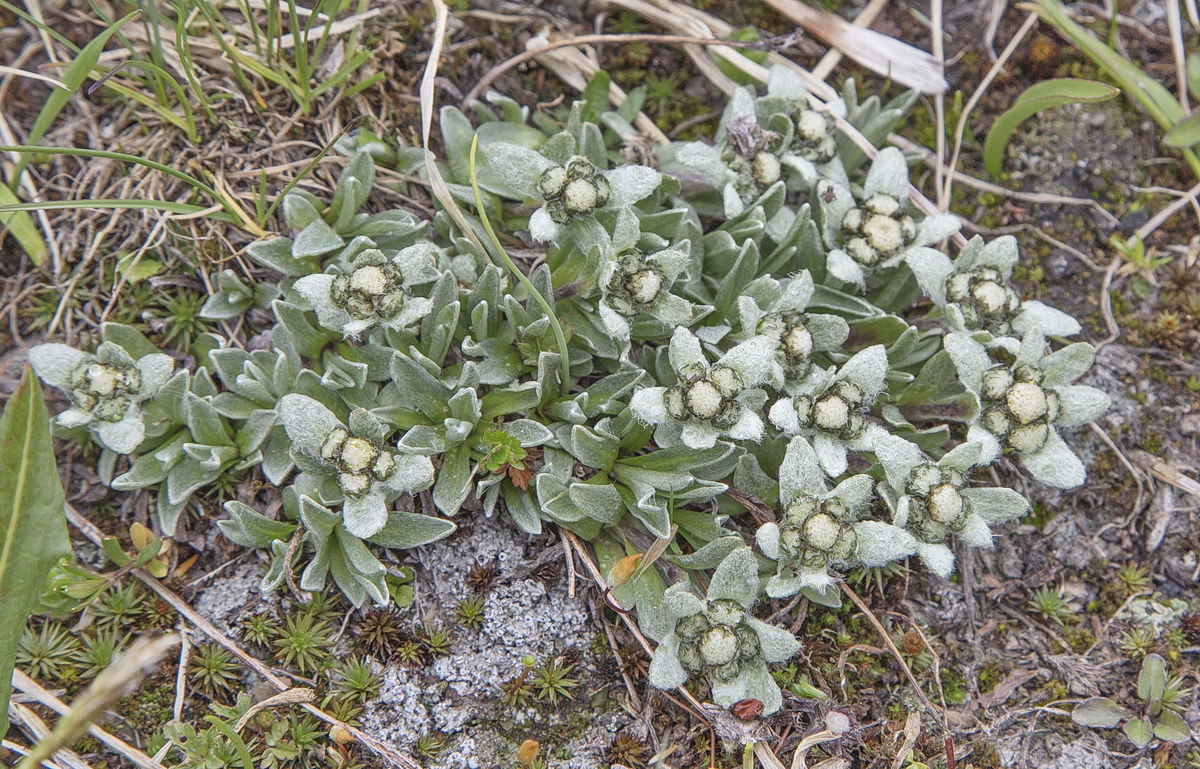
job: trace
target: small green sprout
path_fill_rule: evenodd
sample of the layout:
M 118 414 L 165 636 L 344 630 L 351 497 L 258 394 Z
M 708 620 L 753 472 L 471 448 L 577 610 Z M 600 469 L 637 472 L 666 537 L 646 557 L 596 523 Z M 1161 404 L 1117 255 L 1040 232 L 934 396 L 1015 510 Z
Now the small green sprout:
M 567 699 L 572 699 L 571 690 L 578 685 L 578 680 L 569 676 L 575 666 L 568 663 L 561 656 L 549 659 L 532 674 L 530 683 L 536 691 L 538 698 L 549 702 L 551 707 L 556 706 L 560 696 Z
M 307 612 L 288 616 L 279 636 L 273 643 L 276 659 L 284 665 L 293 666 L 303 674 L 317 672 L 328 659 L 330 643 L 330 627 Z
M 1166 661 L 1158 654 L 1148 654 L 1144 660 L 1137 682 L 1136 695 L 1141 704 L 1131 710 L 1107 697 L 1091 697 L 1072 710 L 1071 719 L 1078 724 L 1095 728 L 1114 728 L 1120 725 L 1130 741 L 1140 749 L 1147 747 L 1153 738 L 1175 743 L 1182 743 L 1190 739 L 1190 730 L 1178 711 L 1185 707 L 1184 700 L 1189 691 L 1180 677 L 1168 677 Z
M 230 653 L 223 648 L 214 644 L 205 644 L 197 647 L 192 655 L 189 673 L 193 686 L 210 695 L 214 695 L 223 691 L 233 691 L 238 679 L 238 667 Z

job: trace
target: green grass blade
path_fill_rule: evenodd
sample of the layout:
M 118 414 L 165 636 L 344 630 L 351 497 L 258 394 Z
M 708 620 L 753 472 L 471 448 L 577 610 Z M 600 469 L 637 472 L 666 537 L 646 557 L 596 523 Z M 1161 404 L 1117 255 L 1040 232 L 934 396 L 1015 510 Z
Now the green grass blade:
M 4 228 L 8 230 L 36 266 L 40 266 L 44 263 L 47 253 L 47 247 L 31 217 L 26 213 L 18 211 L 6 214 L 0 214 L 0 237 L 2 237 Z M 14 192 L 4 185 L 0 185 L 0 211 L 6 210 L 7 206 L 21 203 Z
M 1119 94 L 1120 90 L 1108 84 L 1096 81 L 1068 78 L 1044 81 L 1034 84 L 1017 97 L 1013 105 L 995 120 L 986 137 L 983 149 L 983 160 L 988 174 L 994 178 L 1001 173 L 1005 149 L 1012 135 L 1023 121 L 1040 111 L 1069 104 L 1102 102 L 1113 98 Z
M 1164 143 L 1172 147 L 1179 149 L 1191 148 L 1200 143 L 1200 111 L 1197 111 L 1174 126 L 1164 137 Z
M 124 23 L 142 11 L 138 10 L 126 15 L 101 33 L 84 47 L 65 72 L 62 80 L 69 90 L 56 89 L 52 91 L 30 130 L 27 140 L 29 144 L 37 144 L 46 134 L 59 114 L 78 90 L 82 87 L 91 71 L 96 67 L 99 57 L 108 41 Z M 23 156 L 18 161 L 8 182 L 9 189 L 15 191 L 22 173 L 29 160 Z
M 22 381 L 0 415 L 0 465 L 5 469 L 0 475 L 0 734 L 8 729 L 7 715 L 15 653 L 30 611 L 35 605 L 51 568 L 69 549 L 64 510 L 64 493 L 58 475 L 48 416 L 38 380 L 27 366 Z
M 80 209 L 84 208 L 105 209 L 125 208 L 132 209 L 157 210 L 184 215 L 194 215 L 211 210 L 211 207 L 205 207 L 168 201 L 145 199 L 106 199 L 61 200 L 19 203 L 7 205 L 0 205 L 0 213 L 42 210 Z M 210 218 L 239 225 L 240 220 L 223 211 L 205 214 Z
M 137 164 L 162 172 L 186 182 L 198 190 L 208 195 L 215 202 L 225 204 L 222 196 L 211 186 L 191 175 L 160 163 L 132 155 L 104 150 L 98 150 L 64 147 L 36 146 L 0 146 L 0 152 L 16 152 L 28 155 L 37 154 L 63 154 L 87 157 L 99 157 Z

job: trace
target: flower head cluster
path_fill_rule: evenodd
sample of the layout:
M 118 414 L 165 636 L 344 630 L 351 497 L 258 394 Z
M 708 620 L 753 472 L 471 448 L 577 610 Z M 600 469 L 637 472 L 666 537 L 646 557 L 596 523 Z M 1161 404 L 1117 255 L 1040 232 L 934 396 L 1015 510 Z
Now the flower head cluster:
M 573 155 L 558 162 L 536 151 L 520 145 L 498 142 L 489 146 L 486 151 L 490 167 L 508 186 L 521 195 L 543 201 L 529 219 L 530 233 L 536 241 L 546 242 L 556 240 L 563 227 L 589 218 L 597 211 L 604 208 L 620 209 L 644 199 L 656 190 L 661 180 L 658 172 L 649 167 L 629 165 L 607 170 L 600 169 L 584 156 Z
M 914 444 L 897 436 L 885 435 L 877 440 L 875 450 L 887 480 L 880 486 L 881 495 L 893 512 L 893 523 L 911 534 L 917 540 L 916 553 L 934 573 L 947 578 L 953 569 L 954 556 L 946 542 L 955 535 L 970 547 L 990 547 L 992 542 L 991 526 L 1018 518 L 1028 513 L 1029 505 L 1023 495 L 1013 489 L 972 486 L 968 483 L 971 468 L 981 463 L 983 446 L 975 442 L 960 444 L 934 463 Z
M 87 354 L 66 345 L 54 343 L 39 345 L 29 351 L 29 361 L 40 378 L 69 395 L 72 407 L 56 416 L 56 422 L 64 427 L 87 427 L 101 445 L 117 453 L 131 454 L 145 438 L 145 424 L 140 404 L 154 395 L 170 376 L 174 363 L 168 355 L 157 353 L 148 354 L 136 360 L 120 346 L 112 342 L 101 342 L 94 354 Z
M 1084 482 L 1085 474 L 1082 464 L 1058 434 L 1056 427 L 1080 424 L 1097 419 L 1109 407 L 1109 397 L 1093 387 L 1069 384 L 1089 370 L 1094 359 L 1094 348 L 1085 343 L 1072 344 L 1047 355 L 1045 338 L 1039 330 L 1033 329 L 1025 334 L 1012 361 L 1000 364 L 980 342 L 964 334 L 948 334 L 943 344 L 957 367 L 960 379 L 973 397 L 973 419 L 968 438 L 982 444 L 981 462 L 990 462 L 1003 452 L 1012 453 L 1038 480 L 1062 488 L 1071 488 Z
M 764 335 L 776 343 L 776 368 L 772 373 L 771 384 L 777 389 L 793 389 L 807 378 L 812 371 L 814 353 L 838 350 L 849 335 L 849 327 L 845 320 L 835 315 L 809 312 L 808 308 L 814 289 L 811 273 L 805 270 L 784 281 L 769 279 L 759 281 L 755 297 L 745 296 L 739 298 L 739 316 L 744 335 Z
M 312 306 L 322 326 L 349 336 L 356 336 L 377 325 L 403 330 L 431 311 L 432 303 L 428 298 L 410 295 L 412 287 L 436 280 L 440 274 L 436 268 L 436 248 L 426 243 L 405 248 L 390 259 L 377 249 L 368 249 L 357 255 L 343 274 L 321 273 L 304 276 L 296 281 L 295 288 Z
M 389 502 L 403 493 L 414 493 L 429 487 L 433 481 L 433 467 L 429 457 L 398 453 L 385 445 L 386 430 L 382 423 L 365 410 L 357 409 L 350 414 L 349 425 L 344 424 L 323 404 L 305 395 L 293 393 L 284 396 L 279 403 L 279 417 L 293 445 L 293 456 L 303 472 L 318 481 L 314 494 L 328 505 L 341 499 L 344 526 L 350 534 L 365 539 L 378 533 L 387 522 Z
M 545 202 L 547 212 L 553 222 L 560 225 L 568 224 L 577 217 L 588 215 L 597 209 L 607 205 L 610 194 L 610 183 L 591 161 L 581 156 L 574 156 L 564 166 L 554 165 L 543 171 L 537 183 L 537 192 Z
M 768 376 L 774 343 L 765 337 L 755 337 L 738 345 L 710 365 L 696 336 L 685 328 L 677 328 L 671 339 L 668 355 L 678 381 L 671 387 L 647 387 L 636 392 L 629 403 L 632 413 L 644 422 L 658 426 L 655 438 L 660 445 L 673 445 L 680 442 L 692 448 L 707 448 L 714 445 L 718 437 L 725 435 L 738 440 L 759 441 L 765 427 L 757 412 L 765 402 L 765 393 L 756 387 Z
M 654 655 L 649 672 L 650 683 L 659 688 L 671 689 L 681 686 L 691 677 L 706 677 L 711 684 L 713 701 L 725 707 L 748 697 L 763 702 L 764 713 L 772 713 L 782 705 L 781 692 L 766 667 L 766 663 L 783 662 L 799 650 L 800 644 L 791 634 L 753 617 L 749 611 L 757 599 L 759 588 L 757 565 L 751 550 L 743 547 L 732 551 L 716 569 L 704 599 L 695 596 L 686 583 L 676 584 L 666 591 L 661 608 L 667 628 Z
M 940 214 L 918 219 L 905 209 L 908 187 L 908 169 L 903 155 L 897 148 L 885 148 L 878 153 L 859 192 L 855 193 L 840 183 L 824 180 L 817 183 L 817 199 L 822 210 L 826 245 L 831 249 L 827 258 L 827 267 L 832 275 L 842 281 L 862 286 L 873 271 L 898 265 L 913 250 L 927 247 L 953 234 L 960 226 L 954 215 Z
M 764 554 L 777 563 L 777 572 L 767 581 L 766 592 L 773 597 L 785 597 L 806 589 L 822 589 L 834 582 L 830 569 L 855 565 L 878 566 L 911 554 L 916 550 L 916 540 L 902 529 L 879 521 L 864 520 L 872 505 L 874 481 L 867 475 L 852 475 L 831 490 L 827 489 L 824 473 L 810 444 L 801 438 L 794 438 L 789 444 L 779 471 L 780 496 L 783 512 L 779 521 L 765 523 L 757 530 L 756 539 Z
M 694 315 L 692 303 L 672 293 L 670 289 L 691 262 L 689 242 L 678 248 L 665 248 L 646 254 L 639 246 L 640 232 L 636 216 L 629 207 L 619 211 L 610 246 L 611 255 L 601 267 L 599 278 L 601 293 L 599 312 L 607 330 L 621 341 L 629 341 L 631 322 L 640 316 L 649 316 L 673 328 L 688 324 Z
M 876 345 L 857 353 L 839 368 L 833 368 L 809 378 L 802 393 L 776 402 L 768 414 L 773 423 L 788 434 L 811 436 L 820 464 L 831 477 L 838 477 L 847 470 L 847 449 L 867 450 L 875 433 L 866 417 L 867 410 L 882 391 L 888 368 L 886 353 L 882 345 Z
M 1017 241 L 1011 236 L 1003 236 L 985 244 L 981 237 L 975 237 L 964 246 L 954 261 L 933 248 L 914 249 L 905 258 L 923 290 L 944 313 L 951 331 L 971 334 L 986 345 L 1005 347 L 1014 353 L 1018 345 L 1016 338 L 1036 327 L 1044 336 L 1069 337 L 1078 334 L 1082 328 L 1075 319 L 1063 312 L 1037 301 L 1022 301 L 1008 280 L 1019 257 Z

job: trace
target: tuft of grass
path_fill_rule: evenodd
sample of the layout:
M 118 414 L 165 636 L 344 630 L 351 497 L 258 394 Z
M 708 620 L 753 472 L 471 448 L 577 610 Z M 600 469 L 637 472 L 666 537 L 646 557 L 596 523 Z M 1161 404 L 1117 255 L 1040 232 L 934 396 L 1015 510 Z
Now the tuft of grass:
M 17 666 L 32 678 L 44 681 L 62 681 L 74 678 L 77 673 L 76 664 L 80 650 L 80 645 L 77 637 L 59 623 L 47 622 L 37 629 L 26 628 L 19 641 L 15 659 Z
M 572 691 L 578 684 L 578 680 L 569 676 L 575 667 L 560 656 L 548 660 L 535 670 L 530 678 L 530 684 L 536 693 L 538 698 L 548 702 L 552 708 L 556 706 L 559 698 L 572 699 Z
M 301 613 L 288 616 L 284 625 L 279 632 L 279 636 L 273 643 L 276 659 L 282 664 L 294 667 L 303 674 L 315 673 L 325 664 L 329 657 L 329 650 L 332 645 L 329 626 L 308 613 Z
M 1078 610 L 1072 601 L 1064 595 L 1060 587 L 1044 587 L 1034 591 L 1026 605 L 1028 610 L 1045 620 L 1061 626 L 1073 621 Z
M 233 691 L 238 679 L 238 667 L 230 653 L 223 648 L 214 644 L 204 644 L 197 647 L 191 658 L 189 673 L 193 686 L 211 696 L 222 692 Z
M 456 607 L 455 612 L 459 624 L 470 630 L 476 630 L 481 627 L 485 617 L 484 602 L 483 598 L 478 596 L 469 596 L 462 599 Z

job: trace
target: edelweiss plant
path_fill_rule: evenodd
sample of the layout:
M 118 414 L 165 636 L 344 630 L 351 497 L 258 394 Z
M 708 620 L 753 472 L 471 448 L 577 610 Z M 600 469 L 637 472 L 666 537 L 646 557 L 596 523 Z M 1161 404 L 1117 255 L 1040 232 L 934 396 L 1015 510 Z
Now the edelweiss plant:
M 1025 514 L 1029 502 L 1016 490 L 979 485 L 983 468 L 1008 454 L 1039 481 L 1065 488 L 1083 483 L 1085 470 L 1058 430 L 1102 416 L 1109 399 L 1099 390 L 1073 383 L 1093 365 L 1094 349 L 1060 341 L 1081 331 L 1073 318 L 1020 296 L 1008 280 L 1018 255 L 1011 237 L 939 251 L 958 220 L 910 208 L 907 165 L 899 149 L 884 148 L 871 164 L 842 128 L 881 143 L 916 97 L 860 99 L 851 82 L 829 103 L 811 98 L 793 72 L 775 67 L 763 95 L 747 88 L 734 92 L 715 141 L 668 144 L 639 165 L 612 165 L 631 154 L 635 98 L 616 110 L 587 98 L 559 111 L 531 111 L 499 95 L 441 114 L 445 177 L 459 208 L 424 221 L 408 212 L 363 213 L 376 176 L 368 151 L 349 156 L 330 202 L 293 190 L 281 203 L 286 234 L 251 244 L 246 253 L 278 281 L 226 271 L 204 313 L 248 331 L 243 341 L 204 334 L 180 356 L 194 363 L 180 370 L 135 328 L 105 324 L 94 353 L 50 343 L 29 352 L 36 371 L 71 399 L 58 424 L 87 427 L 102 451 L 97 474 L 117 490 L 153 489 L 161 534 L 202 526 L 210 503 L 236 477 L 278 487 L 281 501 L 261 511 L 230 501 L 220 528 L 231 541 L 267 552 L 263 590 L 276 589 L 295 573 L 303 590 L 320 590 L 330 579 L 356 605 L 392 601 L 383 551 L 415 547 L 451 535 L 454 517 L 503 513 L 522 531 L 537 534 L 550 522 L 591 543 L 618 602 L 658 644 L 650 682 L 666 689 L 705 679 L 720 705 L 757 698 L 769 714 L 784 704 L 766 665 L 790 658 L 800 642 L 750 613 L 759 599 L 802 596 L 831 606 L 840 599 L 834 584 L 846 569 L 883 566 L 916 554 L 936 576 L 952 573 L 952 541 L 986 548 L 997 525 Z M 403 150 L 379 154 L 409 176 L 423 173 L 424 155 Z M 774 510 L 774 518 L 756 527 L 740 503 L 749 494 Z M 380 151 L 379 141 L 365 136 L 338 144 Z
M 1037 480 L 1061 488 L 1071 488 L 1082 484 L 1086 475 L 1084 465 L 1058 434 L 1057 427 L 1082 424 L 1100 417 L 1111 405 L 1108 396 L 1097 388 L 1071 384 L 1090 368 L 1094 359 L 1094 348 L 1086 343 L 1075 343 L 1047 355 L 1045 336 L 1036 328 L 1025 334 L 1011 363 L 996 362 L 982 344 L 963 334 L 949 334 L 945 340 L 945 348 L 954 361 L 961 381 L 972 396 L 972 419 L 968 439 L 981 443 L 980 462 L 991 463 L 1002 453 L 1011 453 Z
M 133 453 L 145 438 L 145 427 L 141 404 L 155 395 L 170 376 L 174 363 L 169 356 L 159 353 L 144 355 L 136 360 L 120 346 L 111 342 L 102 342 L 93 354 L 87 354 L 63 344 L 42 344 L 29 351 L 29 363 L 46 383 L 58 388 L 68 395 L 72 406 L 57 416 L 55 421 L 64 428 L 87 427 L 100 445 L 119 454 Z
M 663 597 L 662 610 L 667 632 L 656 639 L 659 643 L 650 667 L 649 678 L 653 685 L 663 689 L 680 687 L 691 677 L 706 677 L 711 685 L 713 701 L 726 707 L 746 698 L 762 701 L 764 714 L 774 713 L 782 705 L 782 694 L 765 665 L 787 660 L 799 650 L 800 644 L 790 633 L 755 618 L 749 613 L 759 594 L 758 566 L 749 548 L 740 548 L 726 556 L 714 573 L 704 598 L 698 598 L 687 584 L 679 583 L 668 589 Z
M 830 275 L 846 283 L 863 286 L 868 276 L 880 269 L 892 267 L 904 261 L 914 250 L 932 245 L 954 234 L 960 227 L 957 217 L 945 213 L 924 217 L 915 216 L 906 205 L 908 194 L 908 169 L 903 154 L 896 148 L 885 148 L 879 152 L 869 170 L 860 191 L 854 193 L 847 187 L 830 180 L 818 182 L 816 191 L 820 206 L 825 244 L 829 248 L 827 265 Z
M 759 441 L 763 434 L 764 424 L 758 413 L 765 401 L 766 393 L 756 387 L 766 379 L 773 356 L 773 345 L 767 337 L 755 337 L 736 346 L 713 364 L 709 363 L 698 338 L 687 329 L 677 328 L 671 338 L 668 357 L 678 380 L 674 386 L 645 388 L 635 393 L 630 403 L 633 413 L 644 422 L 657 426 L 655 439 L 660 445 L 669 446 L 680 443 L 695 449 L 710 448 L 723 435 L 739 440 Z
M 305 475 L 298 483 L 312 488 L 313 499 L 342 502 L 342 517 L 347 531 L 356 537 L 367 538 L 379 532 L 387 522 L 387 503 L 403 493 L 413 493 L 432 486 L 434 476 L 432 462 L 425 456 L 398 453 L 384 443 L 386 432 L 384 424 L 363 408 L 350 412 L 348 428 L 323 404 L 305 395 L 291 393 L 280 399 L 279 416 L 293 444 L 292 456 Z

